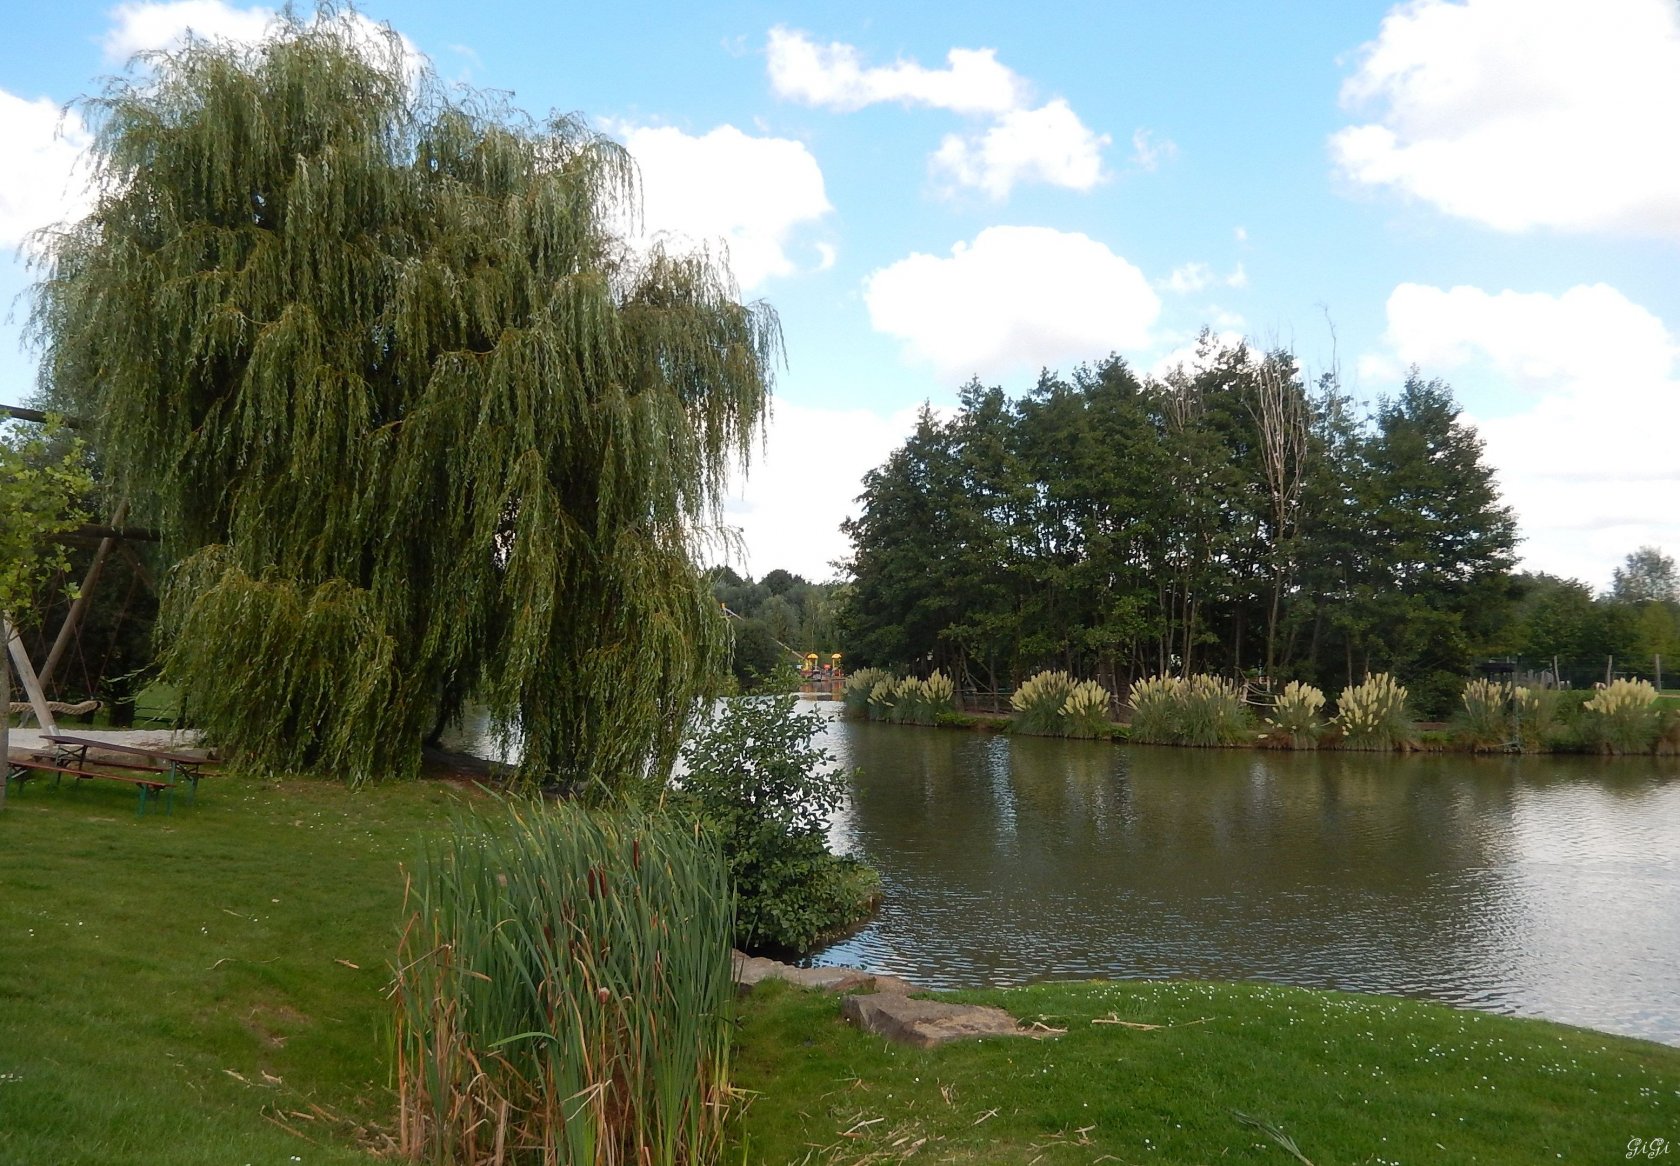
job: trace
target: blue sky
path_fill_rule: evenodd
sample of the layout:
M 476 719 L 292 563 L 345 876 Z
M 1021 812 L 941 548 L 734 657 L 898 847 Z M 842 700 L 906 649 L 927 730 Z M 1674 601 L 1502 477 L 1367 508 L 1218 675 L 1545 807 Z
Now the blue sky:
M 778 308 L 788 347 L 765 449 L 727 505 L 752 573 L 782 566 L 825 579 L 861 474 L 903 438 L 921 401 L 948 406 L 971 375 L 1024 393 L 1042 366 L 1063 369 L 1116 351 L 1147 372 L 1187 359 L 1199 328 L 1290 347 L 1314 373 L 1336 361 L 1357 398 L 1394 392 L 1410 362 L 1452 383 L 1523 526 L 1525 564 L 1604 587 L 1625 553 L 1648 543 L 1680 555 L 1680 8 L 1676 0 L 1415 0 L 1411 3 L 872 4 L 367 3 L 365 15 L 389 23 L 448 80 L 504 90 L 527 112 L 574 111 L 629 145 L 643 167 L 647 228 L 727 243 L 744 294 Z M 76 212 L 80 121 L 57 112 L 137 51 L 183 35 L 260 36 L 268 10 L 227 0 L 107 4 L 14 2 L 0 57 L 0 295 L 9 305 L 30 279 L 14 252 L 27 229 Z M 34 377 L 14 310 L 0 329 L 0 399 L 23 399 Z

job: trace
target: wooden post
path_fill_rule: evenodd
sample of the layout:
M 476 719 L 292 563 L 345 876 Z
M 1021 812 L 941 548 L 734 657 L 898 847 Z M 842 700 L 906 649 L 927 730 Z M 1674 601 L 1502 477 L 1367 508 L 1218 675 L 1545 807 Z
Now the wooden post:
M 1613 654 L 1607 656 L 1607 664 L 1604 684 L 1607 688 L 1613 681 Z
M 43 693 L 51 683 L 56 668 L 80 624 L 100 576 L 105 561 L 117 541 L 113 536 L 107 535 L 101 539 L 80 589 L 72 603 L 38 676 Z M 124 499 L 112 516 L 112 528 L 120 528 L 128 512 L 128 503 Z
M 33 707 L 40 726 L 47 733 L 57 733 L 57 727 L 49 707 L 37 681 L 36 676 L 21 638 L 15 627 L 10 623 L 9 615 L 0 613 L 0 627 L 3 631 L 12 660 L 16 664 L 20 679 Z

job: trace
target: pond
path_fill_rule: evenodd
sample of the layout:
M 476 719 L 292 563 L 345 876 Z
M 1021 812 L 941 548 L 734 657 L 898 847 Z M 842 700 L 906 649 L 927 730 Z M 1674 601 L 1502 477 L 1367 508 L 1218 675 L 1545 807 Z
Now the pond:
M 935 988 L 1093 977 L 1253 979 L 1418 997 L 1680 1044 L 1680 763 L 1672 758 L 1393 756 L 1129 747 L 840 721 L 828 705 L 825 744 L 853 773 L 849 803 L 835 819 L 832 840 L 881 872 L 886 903 L 864 930 L 813 955 L 812 963 L 862 965 Z

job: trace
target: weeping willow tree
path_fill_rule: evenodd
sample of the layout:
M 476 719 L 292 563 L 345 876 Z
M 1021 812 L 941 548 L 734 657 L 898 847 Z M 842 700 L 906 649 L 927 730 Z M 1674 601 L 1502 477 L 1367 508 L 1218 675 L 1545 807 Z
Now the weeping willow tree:
M 715 520 L 725 472 L 761 428 L 780 331 L 768 307 L 741 304 L 725 267 L 705 254 L 634 250 L 622 238 L 635 206 L 635 167 L 621 148 L 568 117 L 537 124 L 486 95 L 451 91 L 345 13 L 286 18 L 259 46 L 198 42 L 146 58 L 89 104 L 99 200 L 88 218 L 45 237 L 33 321 L 48 399 L 86 418 L 119 493 L 147 505 L 179 556 L 162 612 L 165 676 L 186 688 L 196 721 L 257 765 L 362 776 L 415 771 L 424 739 L 473 699 L 522 742 L 524 779 L 613 785 L 663 771 L 728 635 L 691 562 L 696 535 Z

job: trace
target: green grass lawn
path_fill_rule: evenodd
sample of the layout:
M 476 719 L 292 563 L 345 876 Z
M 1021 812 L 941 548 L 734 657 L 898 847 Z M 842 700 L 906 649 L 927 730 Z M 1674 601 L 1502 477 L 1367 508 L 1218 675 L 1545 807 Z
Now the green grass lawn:
M 1680 1132 L 1680 1050 L 1566 1027 L 1392 999 L 1252 984 L 1117 982 L 1039 985 L 1003 991 L 953 994 L 953 998 L 1002 1006 L 1017 1017 L 1067 1031 L 1044 1040 L 994 1039 L 917 1052 L 845 1029 L 833 1001 L 772 984 L 761 987 L 745 1010 L 737 1084 L 760 1093 L 742 1122 L 751 1161 L 890 1162 L 912 1145 L 925 1161 L 1004 1163 L 1285 1163 L 1298 1161 L 1232 1111 L 1265 1121 L 1315 1164 L 1607 1162 L 1621 1160 L 1632 1137 L 1675 1139 Z
M 404 890 L 399 863 L 468 795 L 445 783 L 414 783 L 353 791 L 335 784 L 206 777 L 196 804 L 137 818 L 131 788 L 94 781 L 77 790 L 38 781 L 11 791 L 0 825 L 0 1163 L 209 1163 L 366 1163 L 357 1138 L 378 1143 L 370 1126 L 390 1124 L 384 987 Z
M 387 1058 L 390 1006 L 384 995 L 402 899 L 402 866 L 420 838 L 481 795 L 445 782 L 368 787 L 207 777 L 197 805 L 136 819 L 132 791 L 112 784 L 14 790 L 0 819 L 0 1164 L 368 1164 L 394 1122 Z M 1680 1139 L 1680 1050 L 1576 1030 L 1385 999 L 1246 985 L 1062 984 L 967 996 L 1068 1031 L 1051 1041 L 990 1041 L 923 1053 L 889 1046 L 845 1027 L 833 999 L 767 986 L 741 1008 L 736 1082 L 755 1096 L 739 1125 L 727 1163 L 932 1161 L 1075 1163 L 1296 1162 L 1261 1132 L 1238 1123 L 1233 1109 L 1280 1127 L 1316 1166 L 1356 1163 L 1621 1161 L 1631 1137 Z M 1110 1018 L 1158 1028 L 1091 1023 Z

